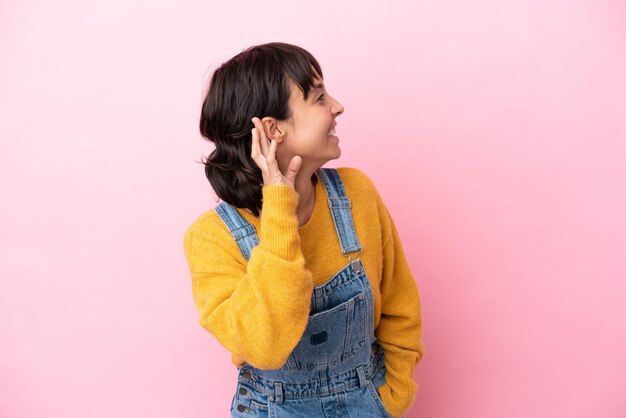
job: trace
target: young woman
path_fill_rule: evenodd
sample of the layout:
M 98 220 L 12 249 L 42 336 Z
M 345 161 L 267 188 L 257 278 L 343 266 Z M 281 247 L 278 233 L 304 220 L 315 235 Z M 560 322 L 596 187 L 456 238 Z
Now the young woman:
M 345 109 L 327 90 L 320 65 L 308 51 L 291 44 L 275 42 L 248 48 L 219 67 L 212 76 L 201 113 L 200 132 L 216 146 L 205 163 L 205 174 L 221 202 L 197 218 L 184 235 L 184 247 L 191 274 L 193 294 L 201 323 L 232 355 L 232 362 L 238 369 L 238 381 L 229 412 L 234 417 L 401 417 L 412 404 L 419 386 L 413 381 L 413 370 L 424 354 L 419 293 L 407 263 L 394 221 L 370 178 L 358 168 L 322 168 L 325 163 L 340 156 L 337 119 Z

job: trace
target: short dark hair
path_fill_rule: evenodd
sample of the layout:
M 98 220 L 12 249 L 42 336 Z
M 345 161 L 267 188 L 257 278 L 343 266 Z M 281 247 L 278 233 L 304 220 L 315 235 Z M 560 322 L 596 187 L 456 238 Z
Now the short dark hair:
M 306 99 L 314 83 L 315 71 L 319 77 L 323 78 L 321 67 L 311 53 L 298 46 L 280 42 L 272 42 L 247 48 L 223 64 L 212 73 L 207 93 L 203 102 L 199 126 L 201 135 L 215 144 L 215 148 L 204 162 L 206 176 L 215 192 L 220 199 L 236 207 L 249 209 L 255 216 L 259 216 L 262 205 L 262 171 L 251 157 L 251 130 L 254 126 L 252 117 L 262 118 L 268 116 L 281 120 L 288 120 L 292 115 L 288 102 L 291 94 L 289 80 L 299 87 Z M 314 173 L 311 178 L 312 184 L 317 184 L 317 177 Z

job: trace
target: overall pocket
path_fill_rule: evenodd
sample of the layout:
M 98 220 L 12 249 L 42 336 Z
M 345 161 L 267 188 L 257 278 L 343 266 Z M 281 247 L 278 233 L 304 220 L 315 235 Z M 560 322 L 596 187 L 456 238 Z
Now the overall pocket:
M 387 410 L 384 405 L 377 391 L 377 389 L 373 381 L 370 380 L 370 382 L 368 386 L 368 389 L 375 403 L 378 407 L 379 410 L 388 418 L 394 418 Z
M 310 369 L 339 363 L 355 355 L 366 344 L 366 315 L 365 292 L 361 292 L 348 300 L 330 309 L 311 315 L 304 333 L 297 345 L 292 352 L 287 363 L 294 365 L 288 369 Z

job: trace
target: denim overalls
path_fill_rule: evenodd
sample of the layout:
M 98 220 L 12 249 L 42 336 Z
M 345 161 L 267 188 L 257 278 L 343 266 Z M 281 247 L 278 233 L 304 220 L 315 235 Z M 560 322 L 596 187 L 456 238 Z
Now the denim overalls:
M 385 382 L 384 352 L 374 333 L 374 306 L 372 290 L 361 259 L 357 256 L 353 261 L 349 255 L 347 264 L 324 283 L 313 288 L 308 323 L 299 342 L 280 369 L 266 370 L 256 368 L 247 363 L 238 368 L 238 384 L 230 406 L 231 417 L 267 417 L 271 418 L 316 417 L 382 417 L 391 418 L 375 389 Z M 336 169 L 320 168 L 318 173 L 326 192 L 337 235 L 344 255 L 362 250 L 357 237 L 351 212 L 351 203 L 345 192 L 343 183 Z M 226 225 L 247 260 L 253 247 L 259 243 L 255 228 L 230 205 L 222 201 L 215 209 Z

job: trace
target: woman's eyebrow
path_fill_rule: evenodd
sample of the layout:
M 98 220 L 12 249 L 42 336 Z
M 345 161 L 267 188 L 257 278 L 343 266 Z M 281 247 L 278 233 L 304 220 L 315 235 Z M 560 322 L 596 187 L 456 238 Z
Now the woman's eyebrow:
M 316 91 L 322 88 L 326 88 L 325 87 L 323 83 L 319 83 L 315 85 L 311 88 L 311 91 Z

